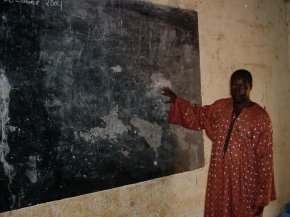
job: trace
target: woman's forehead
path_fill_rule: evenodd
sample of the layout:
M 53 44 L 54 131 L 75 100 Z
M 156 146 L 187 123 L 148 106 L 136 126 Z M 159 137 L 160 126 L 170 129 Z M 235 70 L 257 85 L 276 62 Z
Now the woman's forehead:
M 235 77 L 230 81 L 233 83 L 244 83 L 244 84 L 248 83 L 246 79 L 239 77 Z

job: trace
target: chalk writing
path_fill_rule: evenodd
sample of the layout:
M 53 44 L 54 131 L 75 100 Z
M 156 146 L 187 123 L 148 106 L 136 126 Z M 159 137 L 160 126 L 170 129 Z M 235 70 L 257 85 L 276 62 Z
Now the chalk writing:
M 15 3 L 31 5 L 35 6 L 39 6 L 43 5 L 47 7 L 53 7 L 57 8 L 57 7 L 61 9 L 62 11 L 63 7 L 63 1 L 61 0 L 46 0 L 42 1 L 38 0 L 3 0 L 4 2 L 8 2 L 12 4 Z
M 61 11 L 63 8 L 63 2 L 60 0 L 45 0 L 45 5 L 48 7 L 60 7 Z

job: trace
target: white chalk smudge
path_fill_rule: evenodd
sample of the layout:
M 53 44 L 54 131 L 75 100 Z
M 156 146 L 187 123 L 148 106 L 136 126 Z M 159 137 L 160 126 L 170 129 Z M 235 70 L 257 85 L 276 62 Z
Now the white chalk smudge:
M 139 130 L 138 134 L 144 138 L 150 147 L 153 148 L 157 157 L 158 150 L 157 150 L 161 145 L 162 128 L 157 124 L 155 123 L 151 123 L 145 120 L 141 119 L 137 117 L 135 117 L 130 120 L 130 123 Z
M 121 150 L 121 153 L 126 157 L 128 157 L 130 153 L 128 152 L 130 151 L 125 150 Z
M 155 74 L 152 74 L 151 78 L 151 84 L 149 85 L 150 89 L 146 94 L 148 96 L 155 96 L 160 95 L 161 97 L 160 91 L 161 93 L 161 88 L 167 86 L 171 88 L 172 86 L 171 81 L 163 77 L 163 75 L 159 73 Z
M 109 139 L 110 141 L 117 142 L 117 140 L 118 136 L 128 132 L 130 128 L 122 123 L 122 121 L 118 119 L 118 106 L 117 106 L 112 109 L 108 115 L 102 118 L 102 120 L 106 123 L 105 128 L 102 128 L 98 127 L 92 128 L 87 132 L 80 132 L 80 137 L 81 137 L 87 141 L 91 141 L 91 142 L 95 141 L 99 138 L 104 139 Z
M 37 181 L 37 156 L 29 156 L 28 168 L 30 169 L 26 169 L 25 173 L 27 177 L 28 177 L 31 182 L 32 183 L 36 183 Z
M 178 135 L 177 137 L 178 143 L 180 147 L 183 151 L 185 151 L 189 149 L 189 145 L 187 141 L 186 140 L 187 135 L 192 133 L 191 132 L 191 131 L 187 129 L 181 128 L 180 126 L 172 125 L 171 128 L 176 135 Z
M 110 68 L 112 69 L 114 73 L 118 73 L 122 72 L 122 67 L 120 65 L 116 65 L 116 66 Z
M 10 132 L 14 132 L 18 129 L 16 127 L 12 126 L 8 126 L 8 127 L 10 131 Z

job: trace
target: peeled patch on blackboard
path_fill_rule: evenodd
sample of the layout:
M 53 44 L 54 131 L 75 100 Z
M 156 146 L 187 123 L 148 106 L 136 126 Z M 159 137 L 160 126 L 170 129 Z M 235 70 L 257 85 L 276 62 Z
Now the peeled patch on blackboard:
M 198 26 L 197 12 L 153 4 L 147 1 L 127 0 L 122 1 L 104 0 L 77 1 L 71 0 L 38 1 L 34 0 L 0 0 L 0 108 L 1 132 L 0 159 L 0 208 L 1 212 L 121 186 L 200 168 L 204 165 L 202 133 L 191 132 L 177 127 L 170 126 L 167 122 L 168 107 L 160 93 L 160 87 L 167 86 L 173 88 L 177 93 L 196 103 L 201 103 L 200 82 Z
M 13 166 L 9 164 L 6 160 L 6 156 L 9 154 L 10 150 L 9 145 L 7 141 L 7 131 L 9 130 L 8 125 L 9 127 L 9 107 L 10 95 L 11 87 L 9 83 L 7 78 L 4 73 L 4 70 L 0 69 L 0 112 L 1 116 L 0 120 L 1 126 L 1 133 L 0 154 L 0 160 L 2 164 L 4 172 L 4 174 L 10 178 L 12 178 Z

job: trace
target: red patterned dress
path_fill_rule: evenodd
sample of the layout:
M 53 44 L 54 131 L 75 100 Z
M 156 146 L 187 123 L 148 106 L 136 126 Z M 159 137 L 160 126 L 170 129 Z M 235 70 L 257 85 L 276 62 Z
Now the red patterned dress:
M 273 157 L 272 128 L 269 116 L 265 110 L 256 103 L 249 107 L 244 108 L 238 117 L 233 117 L 233 103 L 231 99 L 221 99 L 210 105 L 205 106 L 193 105 L 178 96 L 175 103 L 171 105 L 168 119 L 169 123 L 179 125 L 192 130 L 204 130 L 212 142 L 212 147 L 211 158 L 209 168 L 205 204 L 204 217 L 249 217 L 254 216 L 252 208 L 253 205 L 266 206 L 272 200 L 276 199 L 273 171 Z M 229 134 L 228 144 L 225 150 L 225 143 L 227 134 Z M 231 134 L 227 132 L 232 121 L 233 122 Z

